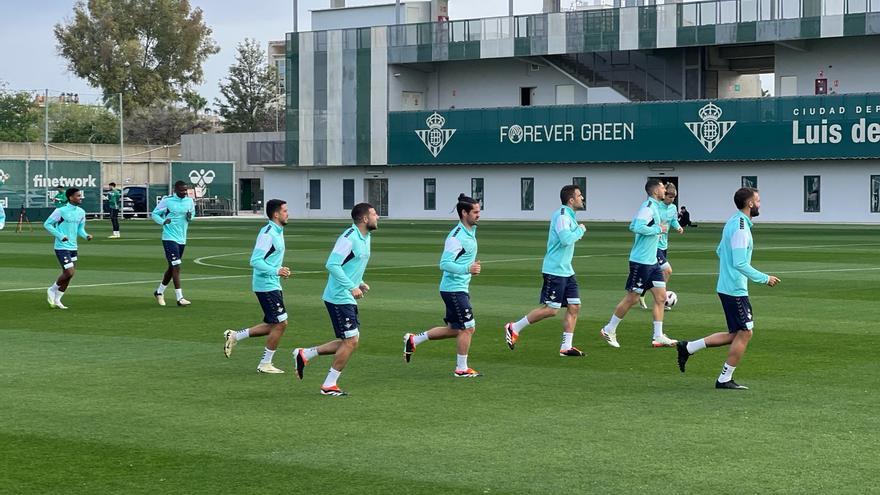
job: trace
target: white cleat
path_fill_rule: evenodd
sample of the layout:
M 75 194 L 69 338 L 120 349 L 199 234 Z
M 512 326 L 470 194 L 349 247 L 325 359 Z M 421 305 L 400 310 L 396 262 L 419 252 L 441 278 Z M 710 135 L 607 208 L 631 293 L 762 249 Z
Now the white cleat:
M 638 302 L 640 307 L 643 309 L 647 310 L 649 308 L 648 307 L 645 300 L 645 296 L 643 294 L 641 297 L 640 295 Z
M 233 349 L 237 342 L 234 330 L 228 329 L 223 334 L 225 340 L 224 345 L 224 354 L 226 358 L 230 357 Z
M 271 363 L 260 363 L 257 368 L 257 373 L 276 374 L 281 374 L 286 373 L 282 370 L 277 368 Z
M 177 301 L 177 305 L 180 306 L 188 306 L 192 303 L 184 298 L 182 298 L 178 300 Z
M 601 337 L 612 347 L 616 348 L 620 348 L 620 345 L 617 340 L 616 332 L 610 334 L 605 332 L 604 327 L 600 331 Z
M 47 300 L 50 307 L 51 308 L 56 308 L 55 299 L 56 292 L 50 287 L 47 291 Z
M 55 300 L 54 305 L 55 308 L 64 310 L 69 309 L 60 302 L 62 301 L 56 301 Z
M 166 301 L 165 303 L 164 295 L 157 292 L 154 292 L 154 296 L 156 299 L 157 303 L 161 306 L 166 306 Z
M 652 341 L 652 347 L 671 347 L 677 345 L 677 340 L 671 339 L 667 336 L 665 334 L 661 334 L 659 337 L 655 337 Z

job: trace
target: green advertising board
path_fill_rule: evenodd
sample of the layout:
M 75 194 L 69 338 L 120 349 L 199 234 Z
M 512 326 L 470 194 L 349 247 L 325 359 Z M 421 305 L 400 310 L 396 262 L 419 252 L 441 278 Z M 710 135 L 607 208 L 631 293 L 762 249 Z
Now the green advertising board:
M 171 162 L 171 175 L 169 184 L 172 185 L 181 179 L 197 191 L 197 197 L 207 197 L 233 200 L 235 189 L 234 164 L 230 162 Z
M 19 208 L 23 205 L 30 207 L 42 207 L 46 205 L 52 206 L 51 198 L 55 196 L 57 187 L 68 188 L 75 187 L 82 190 L 84 195 L 82 206 L 87 212 L 99 212 L 101 208 L 101 170 L 100 163 L 95 161 L 67 161 L 51 160 L 47 161 L 0 160 L 0 169 L 6 179 L 0 187 L 0 201 L 4 201 L 7 208 Z
M 880 93 L 832 96 L 714 100 L 594 105 L 402 112 L 389 113 L 389 165 L 419 164 L 584 163 L 827 159 L 880 158 Z

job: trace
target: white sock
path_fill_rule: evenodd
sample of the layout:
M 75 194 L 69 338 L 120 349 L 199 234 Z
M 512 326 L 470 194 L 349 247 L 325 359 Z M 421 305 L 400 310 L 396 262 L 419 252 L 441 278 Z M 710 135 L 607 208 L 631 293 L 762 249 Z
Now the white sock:
M 331 367 L 325 380 L 323 384 L 323 388 L 328 388 L 336 385 L 338 379 L 341 373 L 342 372 L 338 371 Z
M 53 283 L 51 287 L 50 286 L 50 290 L 54 292 L 58 290 L 59 289 L 59 285 L 58 287 L 57 283 Z
M 262 359 L 260 363 L 263 364 L 271 363 L 275 352 L 275 350 L 269 350 L 268 348 L 264 348 L 264 354 Z
M 429 338 L 427 334 L 427 332 L 421 332 L 423 333 L 415 334 L 413 340 L 415 345 L 417 346 L 429 340 Z
M 113 235 L 116 236 L 120 235 L 119 234 L 119 232 L 117 231 L 113 231 Z
M 663 322 L 661 321 L 654 321 L 653 324 L 653 338 L 657 338 L 663 335 Z
M 513 323 L 512 328 L 513 332 L 518 334 L 519 332 L 530 324 L 530 323 L 525 315 L 524 317 L 517 321 Z
M 163 295 L 167 287 L 167 285 L 165 285 L 160 282 L 160 283 L 156 291 L 158 294 Z
M 723 366 L 722 371 L 718 379 L 718 382 L 725 383 L 732 380 L 732 376 L 736 368 L 725 363 Z
M 699 340 L 688 342 L 686 346 L 687 350 L 689 354 L 693 354 L 697 352 L 706 348 L 707 346 L 704 338 Z
M 183 294 L 182 289 L 175 289 L 175 295 L 177 300 L 183 299 Z
M 573 333 L 563 332 L 562 335 L 562 340 L 560 348 L 561 351 L 568 349 L 572 347 L 573 337 Z
M 623 319 L 619 318 L 613 313 L 612 316 L 608 324 L 603 328 L 607 334 L 614 334 L 618 325 Z
M 249 332 L 249 328 L 246 328 L 239 331 L 235 332 L 235 337 L 236 341 L 238 341 L 246 339 L 250 337 Z
M 469 357 L 466 355 L 457 355 L 457 363 L 456 370 L 459 371 L 463 371 L 468 369 L 467 358 Z
M 60 290 L 60 288 L 55 291 L 55 302 L 56 304 L 60 303 L 62 298 L 65 293 L 65 292 Z
M 303 353 L 304 357 L 307 361 L 317 357 L 319 355 L 318 352 L 317 347 L 313 347 L 311 348 L 307 348 L 303 349 Z

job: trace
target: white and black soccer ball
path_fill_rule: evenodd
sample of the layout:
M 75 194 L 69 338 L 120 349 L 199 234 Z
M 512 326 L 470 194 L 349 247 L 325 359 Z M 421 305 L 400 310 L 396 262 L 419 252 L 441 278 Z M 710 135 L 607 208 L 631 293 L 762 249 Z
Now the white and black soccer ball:
M 672 291 L 667 291 L 666 294 L 666 298 L 665 305 L 667 308 L 671 308 L 675 306 L 677 303 L 678 298 L 676 293 Z

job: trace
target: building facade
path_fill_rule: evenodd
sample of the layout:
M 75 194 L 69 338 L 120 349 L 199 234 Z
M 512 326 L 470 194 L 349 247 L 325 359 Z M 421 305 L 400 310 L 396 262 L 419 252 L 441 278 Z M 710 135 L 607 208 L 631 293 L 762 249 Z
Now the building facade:
M 730 215 L 732 193 L 743 184 L 758 184 L 764 199 L 763 219 L 787 222 L 880 222 L 880 94 L 880 64 L 871 63 L 880 45 L 880 0 L 727 0 L 630 6 L 519 16 L 292 33 L 287 36 L 287 123 L 284 166 L 265 171 L 265 194 L 287 200 L 295 217 L 342 218 L 352 203 L 367 200 L 390 218 L 447 218 L 458 193 L 470 193 L 484 202 L 486 219 L 544 219 L 558 201 L 559 188 L 573 181 L 584 185 L 587 200 L 586 219 L 628 220 L 644 195 L 642 187 L 648 177 L 661 177 L 679 185 L 680 199 L 699 221 L 719 221 Z M 760 97 L 759 74 L 773 74 L 774 97 Z

